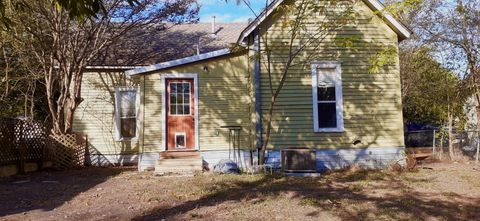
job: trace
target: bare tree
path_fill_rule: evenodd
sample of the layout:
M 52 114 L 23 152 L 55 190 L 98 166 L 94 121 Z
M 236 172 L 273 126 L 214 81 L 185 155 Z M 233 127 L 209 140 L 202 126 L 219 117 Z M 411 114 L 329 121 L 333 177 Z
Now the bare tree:
M 53 133 L 60 134 L 70 133 L 72 129 L 73 116 L 76 109 L 82 101 L 81 92 L 82 77 L 86 66 L 92 62 L 109 46 L 115 43 L 120 38 L 130 32 L 141 29 L 146 29 L 156 26 L 161 26 L 167 22 L 176 23 L 196 21 L 198 10 L 195 0 L 179 0 L 175 1 L 149 0 L 136 1 L 134 6 L 123 0 L 115 0 L 103 1 L 105 10 L 100 11 L 95 18 L 87 19 L 83 21 L 72 20 L 68 11 L 43 2 L 33 1 L 27 1 L 29 12 L 11 10 L 7 12 L 12 22 L 14 31 L 11 32 L 18 47 L 31 52 L 40 66 L 40 72 L 43 77 L 45 85 L 49 111 L 51 116 L 53 127 Z
M 29 52 L 30 51 L 22 52 L 13 49 L 15 46 L 15 42 L 11 41 L 10 35 L 5 33 L 7 31 L 0 31 L 0 49 L 1 53 L 0 60 L 0 89 L 3 91 L 0 94 L 0 103 L 3 107 L 1 115 L 4 117 L 16 117 L 22 115 L 27 118 L 34 119 L 37 113 L 36 111 L 38 107 L 35 105 L 42 102 L 43 95 L 37 93 L 42 85 L 38 85 L 42 77 L 38 72 L 39 67 Z M 24 54 L 21 58 L 17 55 Z

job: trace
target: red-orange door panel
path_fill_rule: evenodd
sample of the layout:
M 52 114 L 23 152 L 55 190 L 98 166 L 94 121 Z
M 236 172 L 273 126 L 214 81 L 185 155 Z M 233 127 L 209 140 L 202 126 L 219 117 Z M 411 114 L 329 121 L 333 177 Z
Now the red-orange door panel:
M 173 150 L 194 149 L 195 145 L 195 138 L 194 95 L 194 83 L 193 79 L 167 79 L 165 85 L 167 94 L 166 99 L 167 106 L 166 107 L 167 113 L 166 118 L 167 150 Z

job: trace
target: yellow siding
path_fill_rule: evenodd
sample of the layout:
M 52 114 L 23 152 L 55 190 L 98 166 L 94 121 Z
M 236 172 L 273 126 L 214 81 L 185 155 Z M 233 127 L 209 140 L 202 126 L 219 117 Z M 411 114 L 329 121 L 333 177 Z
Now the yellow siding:
M 139 147 L 139 141 L 119 142 L 115 142 L 115 116 L 114 112 L 115 92 L 115 86 L 136 85 L 129 79 L 127 79 L 123 73 L 113 72 L 90 72 L 84 74 L 82 88 L 82 97 L 84 100 L 75 112 L 73 127 L 75 132 L 81 132 L 87 134 L 91 152 L 98 152 L 103 155 L 116 154 L 127 154 L 138 153 Z
M 221 126 L 232 125 L 239 125 L 243 127 L 241 134 L 241 146 L 244 148 L 250 146 L 249 134 L 251 125 L 250 118 L 252 101 L 249 94 L 250 86 L 248 59 L 246 53 L 243 54 L 215 59 L 182 66 L 145 75 L 145 99 L 144 152 L 150 152 L 162 150 L 162 109 L 161 74 L 184 73 L 194 73 L 198 74 L 199 92 L 199 146 L 201 150 L 207 150 L 228 149 L 228 130 L 220 128 Z
M 273 126 L 269 148 L 307 147 L 320 149 L 327 148 L 388 147 L 399 147 L 404 146 L 400 79 L 398 60 L 382 69 L 381 73 L 375 74 L 369 73 L 368 70 L 371 64 L 370 59 L 389 45 L 397 47 L 398 42 L 397 35 L 362 2 L 358 1 L 355 9 L 361 17 L 356 18 L 357 23 L 343 28 L 335 33 L 330 34 L 323 42 L 321 48 L 317 50 L 310 48 L 305 53 L 316 53 L 320 56 L 315 61 L 333 61 L 337 60 L 342 62 L 342 81 L 344 105 L 344 119 L 345 133 L 313 133 L 313 124 L 312 96 L 311 85 L 311 70 L 309 65 L 291 68 L 286 83 L 277 101 L 274 114 Z M 281 26 L 281 18 L 286 15 L 280 15 L 277 20 L 269 19 L 266 24 L 269 30 L 261 33 L 261 39 L 265 39 L 265 35 L 274 42 L 288 42 L 290 35 Z M 267 73 L 262 71 L 262 107 L 264 119 L 268 111 L 270 96 Z M 338 37 L 354 37 L 358 40 L 355 50 L 336 46 L 334 39 Z M 281 60 L 287 57 L 288 53 L 277 50 L 272 55 L 273 63 L 283 64 Z M 273 65 L 274 79 L 278 79 L 282 69 L 277 65 Z M 311 25 L 322 18 L 319 16 L 308 20 Z M 266 64 L 265 59 L 262 59 L 262 70 L 265 70 Z M 353 145 L 353 140 L 362 140 L 361 144 Z

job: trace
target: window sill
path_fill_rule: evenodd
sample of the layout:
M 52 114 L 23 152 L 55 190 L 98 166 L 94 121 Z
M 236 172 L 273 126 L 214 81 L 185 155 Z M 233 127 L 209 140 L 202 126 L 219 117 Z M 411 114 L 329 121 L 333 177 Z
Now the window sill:
M 327 129 L 321 128 L 319 129 L 315 129 L 315 131 L 313 132 L 318 133 L 342 133 L 346 131 L 342 128 L 333 128 L 329 129 L 331 128 Z

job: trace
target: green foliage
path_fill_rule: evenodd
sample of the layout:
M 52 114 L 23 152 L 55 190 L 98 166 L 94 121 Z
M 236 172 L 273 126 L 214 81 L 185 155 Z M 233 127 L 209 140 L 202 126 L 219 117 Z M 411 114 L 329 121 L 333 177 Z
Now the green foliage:
M 360 36 L 356 35 L 352 36 L 339 36 L 335 37 L 334 41 L 336 46 L 341 48 L 350 49 L 354 51 L 357 51 L 357 47 L 362 43 L 361 39 L 362 40 Z
M 96 14 L 101 11 L 106 11 L 104 6 L 102 0 L 53 0 L 52 3 L 56 6 L 58 10 L 62 10 L 63 9 L 67 11 L 68 11 L 70 17 L 73 18 L 77 18 L 81 20 L 83 20 L 87 17 L 96 17 Z
M 441 67 L 439 63 L 432 58 L 428 49 L 423 48 L 415 51 L 400 51 L 401 65 L 402 87 L 403 113 L 406 124 L 411 123 L 434 125 L 443 125 L 447 120 L 449 110 L 455 118 L 462 118 L 463 114 L 463 107 L 466 97 L 466 93 L 461 90 L 461 81 L 457 76 L 448 70 Z
M 384 46 L 381 51 L 377 53 L 372 57 L 371 57 L 369 62 L 370 64 L 370 68 L 369 66 L 368 72 L 372 74 L 379 74 L 383 67 L 394 64 L 397 60 L 398 53 L 397 52 L 397 48 L 394 46 Z
M 387 5 L 384 9 L 383 11 L 387 12 L 395 17 L 400 17 L 399 15 L 416 9 L 418 8 L 420 4 L 424 2 L 424 0 L 404 0 L 400 1 L 396 0 L 389 0 L 391 1 L 387 1 Z

